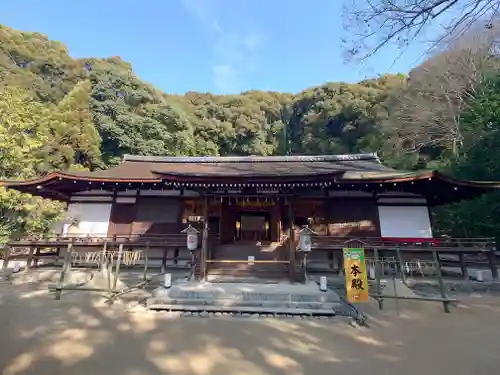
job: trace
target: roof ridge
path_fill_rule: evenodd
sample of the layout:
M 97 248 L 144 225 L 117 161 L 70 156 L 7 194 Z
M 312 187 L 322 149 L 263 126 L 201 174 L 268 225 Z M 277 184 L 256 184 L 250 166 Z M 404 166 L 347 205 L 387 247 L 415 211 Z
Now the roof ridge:
M 265 162 L 313 162 L 344 161 L 367 160 L 372 160 L 380 164 L 380 161 L 376 153 L 361 153 L 357 154 L 327 155 L 302 155 L 280 156 L 193 156 L 146 156 L 125 154 L 122 161 L 143 162 L 174 163 L 224 163 L 252 162 L 254 163 Z

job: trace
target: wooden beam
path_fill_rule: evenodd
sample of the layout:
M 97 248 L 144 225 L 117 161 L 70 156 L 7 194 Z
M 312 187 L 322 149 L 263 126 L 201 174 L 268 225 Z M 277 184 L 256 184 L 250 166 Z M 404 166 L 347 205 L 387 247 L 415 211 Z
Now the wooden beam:
M 288 203 L 288 210 L 289 232 L 289 279 L 292 284 L 295 280 L 295 267 L 296 263 L 295 256 L 295 242 L 294 238 L 295 233 L 294 228 L 294 219 L 293 200 L 289 198 Z
M 200 257 L 200 279 L 205 280 L 207 275 L 207 262 L 206 264 L 208 249 L 208 196 L 205 195 L 204 199 L 203 214 L 203 218 L 202 241 L 202 245 Z

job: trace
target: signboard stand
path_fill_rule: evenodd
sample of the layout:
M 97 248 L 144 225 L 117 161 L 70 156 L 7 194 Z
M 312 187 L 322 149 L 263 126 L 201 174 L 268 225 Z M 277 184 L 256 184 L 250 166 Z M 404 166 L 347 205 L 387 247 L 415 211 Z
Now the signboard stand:
M 344 248 L 343 252 L 344 258 L 344 267 L 346 278 L 346 284 L 347 298 L 350 303 L 365 302 L 369 300 L 368 287 L 367 268 L 366 266 L 364 248 Z

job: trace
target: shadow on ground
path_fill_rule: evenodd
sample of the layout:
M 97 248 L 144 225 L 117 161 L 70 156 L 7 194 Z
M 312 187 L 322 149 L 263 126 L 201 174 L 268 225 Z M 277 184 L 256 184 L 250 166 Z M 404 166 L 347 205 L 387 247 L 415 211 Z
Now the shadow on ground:
M 183 318 L 174 313 L 155 313 L 137 309 L 128 312 L 123 302 L 108 307 L 99 294 L 84 292 L 65 292 L 59 302 L 47 293 L 46 280 L 29 285 L 21 282 L 0 286 L 1 339 L 0 366 L 3 375 L 114 374 L 129 375 L 158 374 L 197 375 L 330 374 L 334 373 L 351 374 L 371 373 L 390 374 L 497 374 L 500 361 L 500 298 L 492 296 L 470 296 L 449 314 L 443 314 L 441 305 L 418 302 L 399 302 L 399 310 L 391 300 L 386 303 L 386 310 L 379 312 L 374 303 L 364 304 L 363 309 L 370 317 L 370 328 L 352 328 L 346 319 L 316 320 L 257 318 Z M 139 294 L 127 298 L 141 298 Z

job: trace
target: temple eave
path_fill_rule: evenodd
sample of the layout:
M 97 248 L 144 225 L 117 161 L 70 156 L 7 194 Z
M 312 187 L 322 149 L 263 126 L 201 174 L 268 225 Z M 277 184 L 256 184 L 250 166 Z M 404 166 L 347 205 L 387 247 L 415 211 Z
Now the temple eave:
M 279 193 L 300 194 L 305 190 L 312 190 L 321 191 L 326 195 L 331 191 L 353 191 L 376 194 L 385 193 L 411 193 L 426 196 L 430 205 L 436 205 L 454 202 L 474 197 L 499 188 L 500 184 L 493 182 L 478 182 L 457 180 L 434 171 L 411 175 L 403 174 L 390 176 L 363 178 L 349 178 L 337 174 L 282 176 L 227 176 L 159 175 L 157 179 L 139 179 L 127 178 L 117 179 L 93 177 L 75 176 L 54 173 L 36 180 L 24 181 L 3 181 L 0 185 L 20 192 L 57 200 L 69 200 L 70 195 L 89 190 L 117 191 L 132 190 L 174 190 L 185 189 L 198 190 L 204 193 L 225 193 L 242 189 L 259 191 L 263 195 L 269 190 L 275 190 Z

